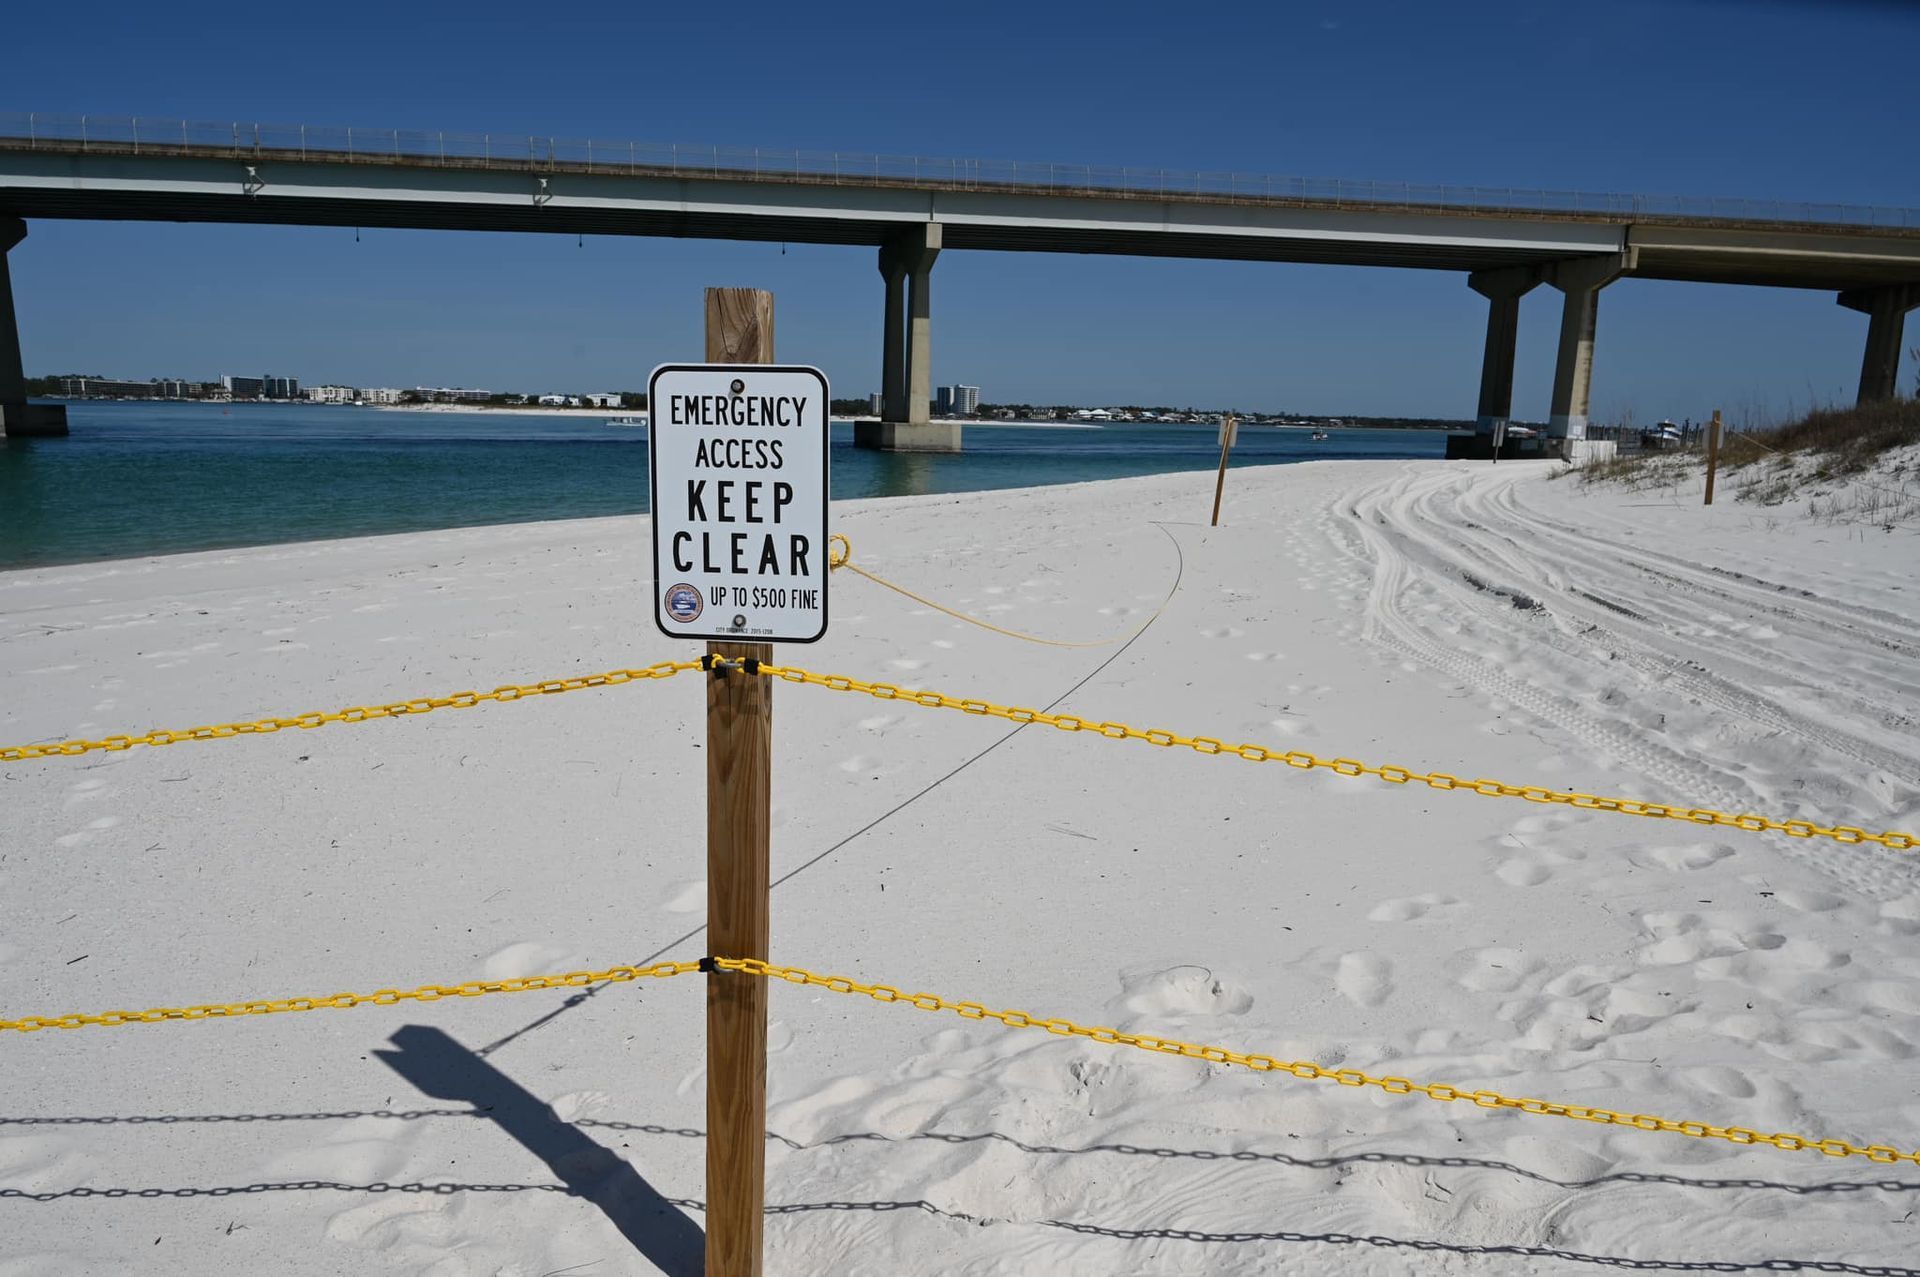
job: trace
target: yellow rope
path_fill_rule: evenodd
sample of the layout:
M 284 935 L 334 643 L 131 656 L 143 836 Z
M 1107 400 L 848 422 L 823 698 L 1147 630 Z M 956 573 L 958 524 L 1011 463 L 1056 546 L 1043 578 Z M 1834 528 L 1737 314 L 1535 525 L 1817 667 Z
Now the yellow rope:
M 1846 844 L 1870 842 L 1901 851 L 1920 847 L 1920 837 L 1894 830 L 1876 834 L 1853 826 L 1825 826 L 1802 820 L 1786 820 L 1509 783 L 1483 778 L 1468 781 L 1444 772 L 1427 773 L 1390 765 L 1371 765 L 1349 758 L 1328 759 L 1303 751 L 1280 751 L 1253 744 L 1228 745 L 1217 739 L 1056 714 L 809 671 L 798 667 L 758 663 L 757 672 L 787 681 L 946 709 L 1071 732 L 1090 731 L 1111 740 L 1137 740 L 1163 747 L 1183 747 L 1204 754 L 1229 754 L 1254 762 L 1278 761 L 1299 769 L 1321 768 L 1351 776 L 1367 775 L 1390 784 L 1420 783 L 1433 788 L 1654 818 L 1676 819 L 1695 824 L 1784 833 L 1799 838 L 1822 837 Z M 56 744 L 0 747 L 0 762 L 244 736 L 424 713 L 443 708 L 467 708 L 486 702 L 506 703 L 530 697 L 668 678 L 704 667 L 702 661 L 680 661 L 526 684 L 509 684 L 486 693 L 462 692 L 447 696 L 172 731 L 159 729 L 142 736 L 110 736 L 100 740 L 72 740 Z
M 1432 788 L 1652 818 L 1665 818 L 1757 832 L 1772 831 L 1802 838 L 1821 837 L 1847 844 L 1870 842 L 1898 851 L 1920 847 L 1920 838 L 1897 830 L 1877 834 L 1851 826 L 1823 826 L 1800 820 L 1787 820 L 1559 790 L 1487 779 L 1466 780 L 1443 772 L 1422 772 L 1391 765 L 1370 765 L 1351 758 L 1327 759 L 1305 751 L 1281 751 L 1254 744 L 1232 745 L 1211 737 L 1186 735 L 1162 729 L 1145 730 L 1115 721 L 1098 722 L 1066 715 L 866 681 L 762 662 L 757 665 L 758 673 L 785 681 L 996 718 L 1017 723 L 1042 725 L 1068 732 L 1089 732 L 1110 740 L 1135 740 L 1161 747 L 1182 747 L 1207 755 L 1232 755 L 1251 762 L 1281 762 L 1302 770 L 1319 768 L 1350 776 L 1368 776 L 1393 785 L 1417 782 Z
M 953 618 L 1014 639 L 1048 646 L 1075 649 L 1107 646 L 1133 637 L 1150 625 L 1165 609 L 1166 601 L 1140 626 L 1125 634 L 1105 639 L 1089 641 L 1066 641 L 1046 638 L 1006 628 L 948 607 L 880 576 L 852 562 L 850 540 L 843 534 L 833 534 L 829 544 L 829 567 L 834 570 L 845 568 L 883 587 Z
M 31 760 L 45 757 L 80 755 L 95 751 L 122 751 L 135 746 L 161 746 L 188 741 L 227 739 L 237 736 L 269 734 L 284 729 L 310 729 L 334 723 L 355 723 L 454 708 L 469 708 L 485 702 L 506 703 L 531 697 L 665 678 L 702 668 L 699 661 L 660 662 L 649 667 L 546 680 L 537 683 L 504 685 L 488 692 L 467 691 L 388 704 L 350 707 L 330 712 L 312 711 L 292 717 L 276 717 L 175 730 L 157 729 L 140 736 L 109 736 L 98 740 L 76 739 L 58 743 L 0 747 L 0 762 Z
M 1465 1099 L 1480 1107 L 1728 1141 L 1735 1144 L 1768 1146 L 1788 1151 L 1815 1150 L 1832 1157 L 1864 1157 L 1877 1163 L 1920 1162 L 1920 1151 L 1906 1152 L 1887 1144 L 1858 1145 L 1842 1139 L 1811 1139 L 1791 1134 L 1764 1134 L 1753 1130 L 1528 1098 L 1516 1098 L 1488 1090 L 1470 1090 L 1445 1084 L 1421 1084 L 1396 1076 L 1374 1076 L 1356 1069 L 1329 1069 L 1310 1061 L 1290 1061 L 1144 1034 L 1125 1033 L 1106 1027 L 1089 1027 L 1064 1019 L 1037 1017 L 1018 1010 L 992 1010 L 976 1002 L 954 1002 L 930 993 L 904 993 L 892 986 L 863 984 L 842 976 L 821 976 L 808 970 L 751 959 L 715 958 L 715 964 L 725 970 L 911 1006 L 918 1010 L 951 1012 L 973 1020 L 994 1020 L 1012 1028 L 1037 1028 L 1056 1035 L 1086 1038 L 1094 1042 L 1248 1068 L 1257 1072 L 1282 1072 L 1301 1079 L 1333 1081 L 1348 1087 L 1375 1087 L 1394 1095 L 1416 1094 L 1442 1103 Z
M 493 994 L 585 987 L 605 982 L 622 983 L 644 978 L 667 978 L 699 971 L 698 962 L 666 962 L 643 967 L 621 966 L 600 970 L 468 982 L 452 985 L 429 984 L 409 990 L 386 989 L 367 994 L 350 993 L 201 1005 L 179 1008 L 162 1007 L 138 1011 L 113 1011 L 0 1019 L 0 1032 L 13 1031 L 28 1033 L 41 1030 L 233 1018 L 324 1009 L 351 1009 L 364 1005 L 389 1006 L 405 1001 L 433 1002 L 446 998 L 469 998 Z
M 1417 1095 L 1439 1102 L 1469 1101 L 1480 1107 L 1776 1148 L 1786 1151 L 1814 1150 L 1835 1158 L 1860 1157 L 1879 1163 L 1920 1162 L 1920 1151 L 1904 1152 L 1889 1144 L 1860 1145 L 1838 1138 L 1814 1139 L 1787 1133 L 1765 1134 L 1756 1130 L 1507 1095 L 1440 1083 L 1420 1083 L 1396 1076 L 1375 1076 L 1357 1069 L 1330 1069 L 1311 1061 L 1290 1061 L 1148 1034 L 1136 1034 L 1013 1010 L 994 1010 L 976 1002 L 955 1002 L 927 992 L 903 993 L 900 989 L 758 960 L 715 957 L 710 964 L 720 970 L 865 997 L 930 1012 L 950 1012 L 972 1020 L 992 1020 L 1012 1029 L 1039 1028 L 1051 1034 L 1265 1072 L 1278 1072 L 1306 1080 L 1326 1080 L 1350 1087 L 1374 1087 L 1393 1095 Z M 426 985 L 410 990 L 387 989 L 368 994 L 353 993 L 149 1009 L 0 1019 L 0 1032 L 228 1019 L 288 1012 L 395 1005 L 406 1000 L 424 1002 L 676 977 L 701 971 L 703 963 L 682 961 L 447 985 Z

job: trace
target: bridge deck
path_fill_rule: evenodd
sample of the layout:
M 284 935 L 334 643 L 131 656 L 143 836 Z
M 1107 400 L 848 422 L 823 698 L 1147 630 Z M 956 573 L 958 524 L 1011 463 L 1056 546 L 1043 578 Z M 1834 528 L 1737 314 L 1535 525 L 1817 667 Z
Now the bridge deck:
M 877 245 L 905 222 L 939 220 L 949 249 L 1070 252 L 1478 270 L 1596 253 L 1633 252 L 1633 274 L 1659 278 L 1841 289 L 1920 281 L 1920 212 L 1803 205 L 1800 218 L 1742 216 L 1755 205 L 1727 200 L 1727 215 L 1665 212 L 1634 197 L 1402 187 L 1435 196 L 1394 198 L 1395 184 L 1342 184 L 1335 195 L 1312 194 L 1310 181 L 1123 171 L 1110 185 L 1101 170 L 1081 169 L 1082 181 L 1011 180 L 953 161 L 931 176 L 858 171 L 868 157 L 830 171 L 782 156 L 750 169 L 739 155 L 663 163 L 541 155 L 535 138 L 517 155 L 424 154 L 405 148 L 396 133 L 393 150 L 0 136 L 0 212 L 26 217 L 245 222 L 666 236 Z M 1610 207 L 1546 207 L 1555 200 Z

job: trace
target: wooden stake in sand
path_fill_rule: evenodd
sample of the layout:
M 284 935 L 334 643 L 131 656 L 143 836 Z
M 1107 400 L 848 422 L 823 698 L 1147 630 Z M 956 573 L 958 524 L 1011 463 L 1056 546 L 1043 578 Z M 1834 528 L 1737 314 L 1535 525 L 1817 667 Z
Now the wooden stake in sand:
M 715 970 L 707 980 L 707 1220 L 705 1270 L 707 1277 L 761 1277 L 765 1176 L 767 981 Z M 772 679 L 729 671 L 709 676 L 707 706 L 709 952 L 731 958 L 769 958 L 770 906 L 769 836 Z M 773 362 L 773 295 L 767 291 L 712 287 L 706 291 L 706 360 L 711 363 L 769 363 Z M 750 659 L 772 663 L 771 644 L 709 642 L 708 654 L 731 661 Z
M 1705 491 L 1704 504 L 1710 507 L 1713 503 L 1718 459 L 1723 427 L 1721 410 L 1715 409 L 1708 428 Z
M 1212 511 L 1211 526 L 1217 526 L 1221 504 L 1225 476 L 1227 469 L 1230 450 L 1237 438 L 1237 418 L 1230 413 L 1222 417 L 1220 429 L 1221 455 L 1216 481 L 1216 491 Z

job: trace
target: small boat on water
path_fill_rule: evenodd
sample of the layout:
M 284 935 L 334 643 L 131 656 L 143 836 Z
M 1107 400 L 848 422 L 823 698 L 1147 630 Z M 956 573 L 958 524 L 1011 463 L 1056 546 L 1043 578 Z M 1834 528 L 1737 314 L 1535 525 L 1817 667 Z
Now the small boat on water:
M 605 424 L 616 427 L 644 428 L 649 424 L 646 416 L 621 416 L 623 417 L 607 418 Z

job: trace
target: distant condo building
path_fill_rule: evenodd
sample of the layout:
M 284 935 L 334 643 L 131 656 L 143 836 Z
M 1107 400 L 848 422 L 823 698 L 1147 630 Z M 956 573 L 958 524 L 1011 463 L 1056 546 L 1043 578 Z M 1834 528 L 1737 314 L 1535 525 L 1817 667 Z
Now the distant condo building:
M 114 379 L 82 377 L 64 377 L 59 379 L 60 395 L 67 398 L 106 398 L 127 397 L 150 398 L 158 395 L 158 382 L 138 382 Z
M 939 387 L 936 392 L 936 411 L 942 416 L 971 416 L 978 412 L 979 387 L 955 384 Z
M 220 392 L 221 385 L 170 378 L 157 378 L 143 382 L 118 379 L 83 377 L 61 377 L 54 380 L 59 398 L 82 398 L 201 399 Z

